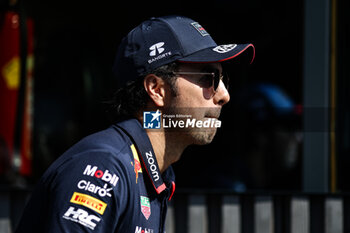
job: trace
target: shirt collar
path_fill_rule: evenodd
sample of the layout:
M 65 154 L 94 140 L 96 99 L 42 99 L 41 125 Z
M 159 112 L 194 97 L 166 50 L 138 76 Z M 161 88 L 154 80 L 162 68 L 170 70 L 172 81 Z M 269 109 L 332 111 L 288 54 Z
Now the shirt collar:
M 142 127 L 142 125 L 135 119 L 128 119 L 130 120 L 122 121 L 115 126 L 119 127 L 122 131 L 128 135 L 135 145 L 139 155 L 142 164 L 145 169 L 156 192 L 159 194 L 164 191 L 167 187 L 171 185 L 172 193 L 174 190 L 175 185 L 174 180 L 175 176 L 172 168 L 170 166 L 162 175 L 159 168 L 152 145 L 146 132 Z

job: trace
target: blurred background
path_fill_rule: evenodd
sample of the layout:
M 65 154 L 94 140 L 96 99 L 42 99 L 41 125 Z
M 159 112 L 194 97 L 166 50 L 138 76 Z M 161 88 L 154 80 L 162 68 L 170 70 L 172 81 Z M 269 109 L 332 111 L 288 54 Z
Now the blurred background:
M 177 176 L 177 188 L 180 193 L 212 192 L 247 193 L 317 193 L 346 194 L 350 189 L 350 185 L 346 178 L 350 176 L 350 106 L 348 102 L 350 85 L 348 63 L 350 21 L 348 0 L 269 1 L 249 0 L 218 0 L 214 2 L 192 1 L 145 1 L 141 2 L 125 1 L 33 1 L 0 0 L 0 191 L 5 195 L 13 190 L 29 192 L 49 165 L 69 147 L 85 136 L 112 125 L 106 112 L 106 102 L 119 85 L 112 75 L 112 66 L 115 54 L 122 37 L 142 21 L 154 16 L 174 14 L 187 16 L 199 22 L 210 34 L 218 44 L 239 43 L 254 43 L 257 55 L 251 66 L 239 58 L 223 65 L 230 78 L 231 102 L 225 106 L 222 115 L 222 126 L 212 144 L 199 147 L 194 146 L 187 149 L 179 162 L 174 165 Z M 12 209 L 5 199 L 1 203 Z M 18 209 L 14 217 L 21 213 Z

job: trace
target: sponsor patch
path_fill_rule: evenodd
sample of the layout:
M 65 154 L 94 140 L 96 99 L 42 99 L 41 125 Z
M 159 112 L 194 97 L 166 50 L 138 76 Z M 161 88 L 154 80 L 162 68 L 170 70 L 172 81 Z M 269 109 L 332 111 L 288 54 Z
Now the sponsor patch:
M 75 191 L 70 201 L 72 203 L 73 203 L 84 206 L 93 210 L 102 215 L 103 215 L 104 212 L 107 206 L 107 204 L 97 199 L 86 194 L 79 193 Z
M 90 214 L 86 211 L 78 208 L 77 209 L 76 211 L 74 207 L 70 207 L 62 217 L 67 220 L 69 220 L 75 222 L 76 222 L 93 230 L 95 229 L 97 223 L 100 222 L 100 218 L 92 214 Z
M 154 232 L 153 229 L 145 228 L 138 226 L 136 226 L 135 233 L 153 233 Z
M 147 220 L 148 220 L 151 214 L 151 211 L 150 202 L 149 198 L 144 196 L 140 196 L 141 210 L 142 213 Z
M 133 164 L 131 161 L 132 166 L 134 166 L 134 170 L 136 177 L 136 182 L 137 184 L 138 180 L 139 173 L 142 173 L 142 169 L 141 164 L 139 159 L 138 154 L 134 145 L 133 143 L 131 146 L 130 145 L 133 154 L 134 162 Z
M 214 51 L 218 53 L 225 53 L 230 51 L 234 49 L 235 47 L 236 49 L 237 44 L 228 44 L 226 45 L 221 45 L 214 48 L 213 47 L 213 51 Z
M 113 188 L 107 188 L 107 184 L 103 184 L 105 185 L 102 187 L 99 186 L 94 184 L 89 181 L 84 180 L 80 180 L 77 185 L 77 186 L 79 189 L 88 191 L 92 193 L 97 194 L 101 197 L 105 197 L 106 196 L 110 197 L 112 196 L 110 192 Z
M 209 34 L 198 22 L 194 22 L 190 24 L 203 36 L 208 36 Z
M 103 171 L 98 169 L 98 167 L 96 166 L 87 165 L 83 173 L 83 175 L 91 176 L 91 177 L 95 176 L 97 178 L 109 183 L 114 186 L 116 186 L 117 183 L 119 179 L 120 178 L 116 175 L 109 172 L 111 171 L 107 170 Z
M 161 42 L 157 43 L 153 45 L 149 48 L 150 52 L 149 55 L 152 56 L 156 56 L 158 54 L 162 54 L 160 53 L 164 52 L 165 49 L 163 47 L 165 43 L 164 42 Z
M 170 51 L 165 52 L 165 43 L 163 42 L 159 42 L 155 44 L 151 46 L 150 45 L 149 51 L 150 49 L 149 57 L 150 55 L 150 59 L 148 59 L 148 63 L 150 64 L 154 62 L 158 61 L 172 55 L 172 52 Z
M 157 166 L 156 165 L 156 160 L 152 153 L 152 151 L 150 151 L 145 153 L 147 160 L 147 165 L 149 169 L 149 173 L 150 171 L 152 175 L 154 181 L 158 181 L 160 177 Z

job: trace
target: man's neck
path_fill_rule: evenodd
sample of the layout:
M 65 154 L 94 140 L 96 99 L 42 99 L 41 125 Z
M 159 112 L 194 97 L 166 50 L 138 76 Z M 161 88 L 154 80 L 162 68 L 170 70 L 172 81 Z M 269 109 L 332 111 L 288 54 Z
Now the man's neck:
M 146 130 L 147 134 L 151 142 L 157 161 L 159 168 L 162 173 L 173 163 L 179 160 L 184 150 L 188 145 L 184 143 L 181 143 L 181 137 L 175 133 L 166 133 L 163 131 L 158 131 Z

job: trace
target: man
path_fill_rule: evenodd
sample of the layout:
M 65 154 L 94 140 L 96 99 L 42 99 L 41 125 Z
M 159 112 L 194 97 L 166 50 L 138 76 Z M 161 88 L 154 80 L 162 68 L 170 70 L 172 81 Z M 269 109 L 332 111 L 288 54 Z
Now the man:
M 221 124 L 218 119 L 222 106 L 228 102 L 230 97 L 223 81 L 221 62 L 235 57 L 253 45 L 249 44 L 238 45 L 234 44 L 218 46 L 200 24 L 186 17 L 170 16 L 158 18 L 153 18 L 142 23 L 131 31 L 122 41 L 117 54 L 114 70 L 122 88 L 115 94 L 111 109 L 119 123 L 105 130 L 89 136 L 80 141 L 61 156 L 45 173 L 25 210 L 17 232 L 163 232 L 168 202 L 175 191 L 174 174 L 170 165 L 178 160 L 186 146 L 193 144 L 207 144 L 211 142 L 216 132 L 216 127 Z M 166 116 L 179 116 L 179 119 L 168 119 L 168 122 L 190 118 L 185 125 L 172 123 L 174 130 L 161 126 L 161 115 Z

